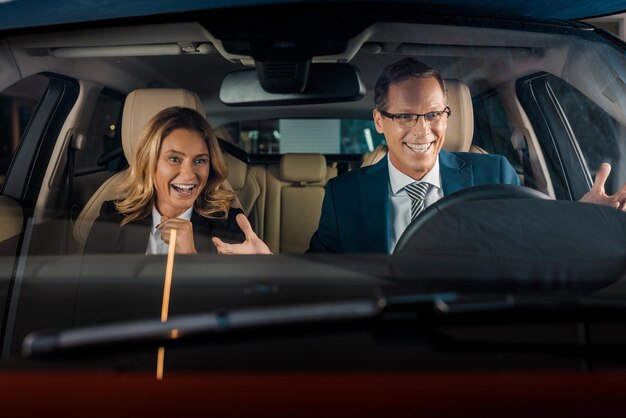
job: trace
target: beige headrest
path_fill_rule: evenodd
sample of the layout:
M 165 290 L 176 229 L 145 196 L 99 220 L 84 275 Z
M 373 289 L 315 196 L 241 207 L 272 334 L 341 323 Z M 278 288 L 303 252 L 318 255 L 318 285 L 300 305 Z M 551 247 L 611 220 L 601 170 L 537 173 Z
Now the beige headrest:
M 290 153 L 283 156 L 280 162 L 280 176 L 282 180 L 290 182 L 303 182 L 308 183 L 321 182 L 326 180 L 326 173 L 327 169 L 325 155 L 318 154 Z
M 448 122 L 446 133 L 446 138 L 443 147 L 446 151 L 455 152 L 468 152 L 472 141 L 474 125 L 473 110 L 471 95 L 468 86 L 464 83 L 458 80 L 452 79 L 445 80 L 448 94 L 448 104 L 452 112 Z
M 133 154 L 134 148 L 141 133 L 147 122 L 160 111 L 166 108 L 174 106 L 186 107 L 194 109 L 201 113 L 204 117 L 205 113 L 202 104 L 197 94 L 183 89 L 139 89 L 132 92 L 127 96 L 123 110 L 122 125 L 122 146 L 127 160 L 130 164 Z
M 228 181 L 234 190 L 239 190 L 244 188 L 246 181 L 247 174 L 248 168 L 247 164 L 235 157 L 225 152 L 223 154 L 225 158 L 228 168 Z

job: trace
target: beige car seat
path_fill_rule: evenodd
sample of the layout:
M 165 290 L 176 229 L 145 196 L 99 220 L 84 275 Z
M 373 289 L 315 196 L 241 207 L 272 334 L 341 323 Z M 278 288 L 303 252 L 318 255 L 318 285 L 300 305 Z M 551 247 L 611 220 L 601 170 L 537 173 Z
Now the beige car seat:
M 189 107 L 198 111 L 204 115 L 204 110 L 201 102 L 197 94 L 183 89 L 140 89 L 132 92 L 126 97 L 122 118 L 122 130 L 121 137 L 124 154 L 128 162 L 131 163 L 138 138 L 145 125 L 155 114 L 164 109 L 173 106 Z M 117 195 L 113 192 L 114 186 L 120 181 L 120 172 L 105 181 L 91 197 L 80 213 L 73 227 L 73 234 L 78 244 L 78 251 L 82 253 L 85 244 L 95 220 L 98 216 L 103 202 L 116 199 Z M 233 206 L 241 207 L 238 199 Z
M 459 80 L 453 79 L 445 79 L 448 95 L 448 103 L 452 112 L 448 122 L 446 133 L 446 138 L 443 147 L 446 151 L 455 152 L 471 152 L 486 153 L 484 150 L 472 144 L 474 125 L 474 120 L 471 94 L 467 85 Z M 387 145 L 381 144 L 371 152 L 364 154 L 361 167 L 374 164 L 384 157 L 387 152 Z
M 304 253 L 308 248 L 311 237 L 318 227 L 322 204 L 325 192 L 324 188 L 327 178 L 327 166 L 325 157 L 321 154 L 300 154 L 295 153 L 283 155 L 279 166 L 270 166 L 267 170 L 267 198 L 265 228 L 265 241 L 273 253 Z
M 224 154 L 228 167 L 228 182 L 236 194 L 240 202 L 242 209 L 248 218 L 253 229 L 259 238 L 264 239 L 264 225 L 266 194 L 265 186 L 266 182 L 265 166 L 255 166 L 249 165 L 232 155 L 224 152 Z
M 20 203 L 9 197 L 0 195 L 0 256 L 12 256 L 16 254 L 18 247 L 20 234 L 21 234 L 24 221 L 24 212 Z M 12 269 L 12 263 L 8 263 L 6 267 Z M 1 277 L 11 277 L 6 275 Z

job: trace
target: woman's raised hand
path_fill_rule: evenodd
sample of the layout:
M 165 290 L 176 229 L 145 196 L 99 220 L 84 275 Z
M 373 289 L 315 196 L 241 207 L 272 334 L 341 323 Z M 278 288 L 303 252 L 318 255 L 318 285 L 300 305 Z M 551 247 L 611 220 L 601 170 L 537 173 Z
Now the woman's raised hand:
M 244 214 L 241 213 L 236 216 L 236 221 L 246 237 L 244 243 L 234 244 L 225 243 L 217 237 L 213 237 L 212 240 L 219 254 L 272 254 L 268 247 L 254 232 L 249 221 Z

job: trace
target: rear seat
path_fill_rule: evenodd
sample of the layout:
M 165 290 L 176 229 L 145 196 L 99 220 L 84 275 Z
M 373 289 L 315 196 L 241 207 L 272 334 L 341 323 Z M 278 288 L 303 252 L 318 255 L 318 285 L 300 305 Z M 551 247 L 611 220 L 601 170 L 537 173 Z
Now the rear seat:
M 310 238 L 316 230 L 319 222 L 327 177 L 327 168 L 325 156 L 321 154 L 285 154 L 282 158 L 279 166 L 274 165 L 267 168 L 267 194 L 265 226 L 265 242 L 274 253 L 303 253 L 308 249 Z
M 227 180 L 240 201 L 241 207 L 248 218 L 254 230 L 260 239 L 264 239 L 264 228 L 266 193 L 266 171 L 264 166 L 251 166 L 231 155 L 226 152 L 224 154 L 228 167 L 229 174 Z
M 327 165 L 324 154 L 306 154 L 290 153 L 283 155 L 279 165 L 249 165 L 225 152 L 229 170 L 228 182 L 236 193 L 244 212 L 248 217 L 255 232 L 269 247 L 273 253 L 304 253 L 308 248 L 310 239 L 318 226 L 325 185 L 329 179 L 337 175 L 337 167 Z

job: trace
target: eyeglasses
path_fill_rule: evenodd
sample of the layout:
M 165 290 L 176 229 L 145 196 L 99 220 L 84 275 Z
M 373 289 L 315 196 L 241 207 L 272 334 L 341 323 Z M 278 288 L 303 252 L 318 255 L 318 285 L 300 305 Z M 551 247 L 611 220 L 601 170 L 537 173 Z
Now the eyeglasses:
M 448 117 L 452 114 L 450 109 L 447 105 L 444 110 L 438 111 L 434 111 L 423 114 L 409 113 L 400 113 L 392 114 L 379 109 L 381 115 L 393 120 L 398 127 L 403 128 L 412 128 L 417 124 L 419 117 L 423 116 L 427 125 L 435 125 L 443 120 L 444 116 Z

